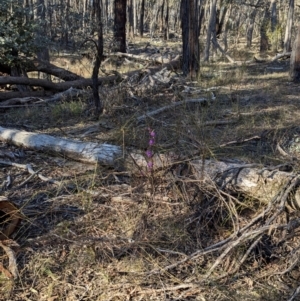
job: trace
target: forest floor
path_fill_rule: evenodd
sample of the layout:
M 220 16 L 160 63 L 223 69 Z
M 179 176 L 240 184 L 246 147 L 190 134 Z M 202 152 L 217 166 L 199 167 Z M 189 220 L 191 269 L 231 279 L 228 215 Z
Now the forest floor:
M 30 178 L 26 171 L 0 164 L 1 193 L 20 208 L 25 217 L 13 238 L 19 244 L 15 251 L 19 276 L 14 282 L 2 275 L 0 279 L 0 300 L 69 300 L 231 300 L 287 300 L 299 284 L 300 274 L 296 265 L 284 273 L 291 265 L 285 257 L 287 251 L 300 244 L 296 234 L 291 241 L 271 252 L 267 241 L 253 251 L 235 273 L 222 276 L 224 271 L 229 271 L 247 248 L 247 244 L 234 251 L 233 257 L 226 257 L 208 278 L 204 276 L 221 253 L 216 252 L 186 260 L 188 256 L 229 236 L 234 231 L 226 203 L 204 190 L 199 191 L 193 186 L 194 179 L 186 177 L 179 184 L 167 174 L 150 172 L 146 175 L 133 176 L 126 171 L 118 171 L 109 167 L 84 164 L 62 157 L 20 148 L 0 142 L 0 154 L 9 155 L 12 162 L 28 164 L 45 176 L 57 180 L 56 184 L 43 181 L 37 177 Z M 298 171 L 298 161 L 291 162 L 276 151 L 276 143 L 284 140 L 287 133 L 298 129 L 300 116 L 299 85 L 290 82 L 288 75 L 289 60 L 233 65 L 221 59 L 209 64 L 202 64 L 199 81 L 189 82 L 179 74 L 172 73 L 170 82 L 144 86 L 128 81 L 101 87 L 100 94 L 105 106 L 105 113 L 96 122 L 92 114 L 92 104 L 85 97 L 42 106 L 29 106 L 8 110 L 1 114 L 1 126 L 15 128 L 87 141 L 104 142 L 134 149 L 147 150 L 150 129 L 156 132 L 155 151 L 180 153 L 187 161 L 196 158 L 213 158 L 219 160 L 234 160 L 266 166 L 276 166 L 288 162 Z M 258 201 L 235 196 L 243 203 L 235 208 L 241 225 L 256 216 L 265 206 Z M 141 123 L 136 123 L 136 117 L 178 101 L 204 97 L 207 102 L 189 104 L 169 109 Z M 86 59 L 72 64 L 68 57 L 53 58 L 53 63 L 68 62 L 71 71 L 90 70 L 90 63 Z M 230 55 L 238 60 L 247 60 L 254 54 L 247 51 L 231 50 Z M 4 266 L 9 266 L 6 254 L 1 251 L 1 260 Z M 167 47 L 158 41 L 155 47 L 162 51 Z M 14 178 L 12 184 L 6 187 L 7 176 Z M 169 42 L 168 46 L 178 48 L 178 44 Z

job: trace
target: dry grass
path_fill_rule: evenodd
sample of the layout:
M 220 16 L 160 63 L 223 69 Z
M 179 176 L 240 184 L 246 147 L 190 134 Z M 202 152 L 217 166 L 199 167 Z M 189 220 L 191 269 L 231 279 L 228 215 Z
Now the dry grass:
M 21 247 L 16 251 L 20 276 L 14 283 L 4 278 L 0 278 L 4 300 L 217 300 L 284 300 L 300 282 L 297 268 L 282 276 L 275 274 L 287 264 L 284 257 L 276 257 L 272 260 L 254 252 L 236 274 L 218 280 L 219 275 L 234 264 L 230 257 L 223 262 L 207 280 L 204 276 L 219 254 L 210 254 L 179 264 L 170 270 L 163 270 L 166 266 L 179 261 L 189 255 L 229 236 L 233 231 L 232 213 L 225 202 L 218 198 L 215 190 L 208 187 L 202 187 L 200 182 L 185 178 L 179 183 L 173 175 L 177 170 L 141 177 L 137 177 L 102 166 L 90 166 L 45 154 L 22 149 L 21 155 L 14 160 L 23 164 L 30 163 L 37 169 L 42 168 L 42 173 L 61 182 L 59 186 L 43 182 L 35 177 L 20 189 L 14 190 L 28 175 L 14 167 L 0 168 L 0 177 L 3 183 L 9 173 L 15 178 L 12 188 L 2 188 L 2 193 L 19 206 L 27 217 L 14 237 Z M 149 126 L 157 133 L 156 152 L 173 151 L 189 159 L 199 157 L 223 159 L 227 158 L 266 164 L 279 164 L 285 160 L 275 152 L 272 143 L 277 139 L 281 139 L 284 130 L 298 125 L 300 106 L 298 99 L 299 88 L 288 80 L 287 71 L 288 65 L 284 62 L 269 64 L 234 67 L 223 63 L 203 66 L 200 83 L 186 83 L 180 76 L 171 84 L 156 86 L 142 91 L 138 85 L 122 83 L 114 88 L 107 86 L 102 87 L 100 92 L 105 106 L 105 114 L 95 123 L 90 114 L 91 105 L 88 100 L 82 99 L 37 108 L 31 107 L 8 111 L 2 117 L 2 126 L 12 126 L 90 141 L 107 142 L 143 150 L 147 148 Z M 172 109 L 146 120 L 146 124 L 136 124 L 135 118 L 149 111 L 182 99 L 206 96 L 208 102 L 203 105 L 193 104 Z M 236 205 L 240 225 L 245 224 L 263 208 L 263 204 L 238 196 L 245 206 Z M 67 62 L 72 70 L 83 76 L 90 74 L 90 64 L 85 59 L 76 63 Z M 241 140 L 268 132 L 268 140 L 237 145 L 219 146 L 235 140 Z M 202 90 L 193 95 L 183 93 L 185 84 Z M 233 252 L 237 262 L 246 248 L 246 244 Z M 0 148 L 18 154 L 21 150 L 1 143 Z M 215 101 L 210 93 L 202 89 L 215 87 Z M 53 62 L 62 64 L 63 59 L 57 58 Z M 3 253 L 3 263 L 8 264 Z M 293 246 L 299 241 L 296 236 Z M 229 121 L 225 125 L 218 121 Z M 87 191 L 98 192 L 93 195 Z

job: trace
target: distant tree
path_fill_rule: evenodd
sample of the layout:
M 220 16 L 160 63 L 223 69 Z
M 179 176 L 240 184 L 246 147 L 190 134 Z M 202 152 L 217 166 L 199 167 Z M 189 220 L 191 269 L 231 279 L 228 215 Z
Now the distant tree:
M 99 70 L 103 56 L 103 34 L 102 21 L 101 4 L 101 0 L 94 0 L 93 6 L 94 5 L 93 9 L 95 16 L 96 25 L 97 37 L 96 49 L 97 49 L 92 75 L 93 85 L 93 95 L 95 106 L 95 114 L 97 118 L 103 111 L 103 106 L 100 100 L 98 86 L 98 76 Z
M 269 48 L 269 41 L 268 30 L 270 22 L 270 3 L 267 1 L 265 4 L 265 8 L 263 18 L 260 29 L 260 52 L 266 52 Z
M 300 24 L 298 27 L 298 31 L 296 37 L 292 51 L 290 62 L 290 75 L 291 79 L 295 82 L 300 82 Z
M 199 21 L 199 17 L 198 0 L 181 0 L 181 17 L 182 35 L 183 47 L 182 68 L 183 74 L 192 78 L 196 78 L 198 74 L 199 68 L 199 62 L 200 58 L 199 53 L 199 27 L 198 23 Z
M 114 19 L 114 29 L 115 51 L 126 53 L 126 10 L 127 0 L 114 0 L 114 14 L 115 12 Z
M 209 53 L 211 42 L 211 38 L 216 39 L 216 10 L 217 0 L 211 0 L 210 5 L 210 14 L 209 21 L 207 29 L 207 33 L 205 49 L 204 56 L 204 61 L 208 61 L 209 59 Z
M 142 37 L 144 32 L 144 22 L 145 6 L 145 0 L 141 0 L 140 11 L 140 18 L 139 29 L 139 33 L 140 37 Z
M 287 20 L 286 28 L 285 33 L 283 52 L 289 52 L 291 49 L 291 36 L 292 28 L 294 13 L 294 0 L 290 0 L 289 3 L 288 13 Z

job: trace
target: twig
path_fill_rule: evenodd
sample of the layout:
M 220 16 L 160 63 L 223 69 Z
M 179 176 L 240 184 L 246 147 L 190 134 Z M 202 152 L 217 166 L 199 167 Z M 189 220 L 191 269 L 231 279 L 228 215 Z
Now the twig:
M 144 121 L 147 117 L 151 117 L 160 113 L 167 110 L 174 108 L 178 106 L 184 105 L 190 103 L 201 103 L 208 102 L 208 99 L 204 98 L 201 98 L 197 99 L 192 99 L 176 102 L 164 107 L 158 109 L 151 112 L 145 114 L 136 118 L 138 123 Z

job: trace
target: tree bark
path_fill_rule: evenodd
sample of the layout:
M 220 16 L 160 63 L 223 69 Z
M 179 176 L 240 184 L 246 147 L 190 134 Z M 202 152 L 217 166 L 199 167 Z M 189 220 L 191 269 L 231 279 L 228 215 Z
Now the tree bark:
M 127 0 L 114 0 L 114 9 L 115 13 L 114 22 L 114 37 L 116 45 L 114 50 L 118 52 L 122 52 L 126 53 L 126 6 Z
M 216 6 L 217 0 L 211 0 L 210 11 L 210 15 L 209 22 L 207 30 L 207 34 L 206 41 L 204 56 L 204 60 L 206 63 L 209 59 L 210 52 L 210 48 L 212 36 L 216 34 Z
M 297 35 L 296 37 L 291 55 L 290 64 L 290 78 L 295 82 L 300 82 L 300 26 L 299 24 L 298 29 Z
M 139 31 L 140 38 L 141 36 L 142 38 L 144 31 L 144 20 L 145 4 L 145 0 L 141 0 L 140 15 Z
M 92 84 L 94 102 L 95 104 L 95 116 L 98 117 L 103 111 L 103 106 L 100 100 L 100 98 L 98 88 L 98 78 L 99 70 L 101 63 L 103 59 L 103 37 L 101 9 L 101 5 L 100 0 L 94 0 L 95 12 L 95 16 L 97 27 L 97 38 L 96 49 L 97 47 L 96 57 L 93 68 L 92 74 L 92 78 L 93 86 Z
M 269 48 L 269 40 L 267 32 L 269 26 L 270 18 L 270 12 L 269 7 L 271 6 L 267 3 L 266 2 L 264 14 L 260 30 L 260 52 L 266 52 Z
M 287 52 L 291 51 L 291 36 L 292 28 L 294 13 L 294 0 L 290 0 L 289 3 L 289 8 L 288 12 L 286 28 L 285 33 L 284 43 L 283 52 Z
M 197 77 L 199 69 L 199 62 L 200 58 L 199 53 L 199 31 L 198 33 L 199 25 L 198 26 L 199 19 L 198 12 L 197 1 L 193 0 L 181 0 L 181 17 L 182 35 L 183 47 L 182 68 L 184 76 L 189 76 L 194 79 Z

